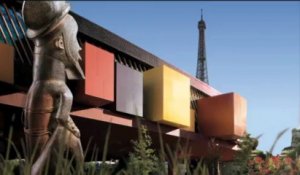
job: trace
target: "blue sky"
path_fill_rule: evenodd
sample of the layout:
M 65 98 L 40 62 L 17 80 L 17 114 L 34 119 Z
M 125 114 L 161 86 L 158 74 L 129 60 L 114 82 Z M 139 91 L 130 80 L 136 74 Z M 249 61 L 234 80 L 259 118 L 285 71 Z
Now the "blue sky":
M 264 134 L 260 139 L 259 150 L 269 150 L 276 136 L 281 130 L 300 126 L 300 25 L 300 2 L 222 2 L 218 1 L 210 2 L 161 2 L 109 2 L 91 1 L 87 2 L 71 1 L 72 10 L 82 16 L 96 23 L 170 63 L 188 73 L 194 75 L 196 70 L 198 39 L 198 33 L 197 24 L 200 18 L 202 7 L 207 27 L 206 32 L 206 48 L 209 79 L 210 85 L 222 92 L 237 92 L 246 98 L 248 102 L 247 130 L 253 136 Z M 273 153 L 280 153 L 283 148 L 289 146 L 291 141 L 291 130 L 289 130 L 279 141 Z

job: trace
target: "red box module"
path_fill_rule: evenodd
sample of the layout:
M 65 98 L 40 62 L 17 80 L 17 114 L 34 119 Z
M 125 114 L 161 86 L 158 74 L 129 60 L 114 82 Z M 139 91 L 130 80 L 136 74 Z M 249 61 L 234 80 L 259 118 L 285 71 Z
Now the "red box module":
M 75 99 L 77 101 L 89 105 L 96 106 L 100 106 L 114 101 L 114 54 L 107 51 L 99 47 L 93 45 L 85 41 L 83 49 L 83 58 L 85 77 L 84 83 L 81 82 L 79 86 L 79 91 L 76 92 Z

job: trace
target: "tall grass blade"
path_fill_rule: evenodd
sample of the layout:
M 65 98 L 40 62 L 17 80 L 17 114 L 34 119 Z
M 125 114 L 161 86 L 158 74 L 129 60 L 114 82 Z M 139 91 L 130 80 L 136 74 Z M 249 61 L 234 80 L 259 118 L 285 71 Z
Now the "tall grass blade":
M 270 149 L 269 153 L 272 154 L 273 151 L 279 139 L 287 132 L 289 128 L 285 128 L 285 129 L 278 133 L 277 136 L 274 141 Z
M 106 135 L 105 140 L 103 151 L 102 161 L 103 163 L 107 160 L 106 159 L 108 148 L 109 139 L 111 131 L 111 124 L 109 124 Z

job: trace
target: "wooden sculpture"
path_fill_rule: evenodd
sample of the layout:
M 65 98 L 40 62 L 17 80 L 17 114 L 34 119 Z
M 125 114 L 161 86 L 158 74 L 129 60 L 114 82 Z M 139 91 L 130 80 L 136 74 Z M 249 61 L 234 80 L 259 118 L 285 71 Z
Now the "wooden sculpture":
M 62 145 L 72 152 L 77 162 L 83 162 L 84 158 L 80 140 L 80 132 L 74 123 L 70 116 L 70 112 L 72 105 L 73 97 L 71 92 L 66 84 L 66 76 L 71 79 L 76 79 L 85 78 L 78 61 L 82 59 L 79 54 L 80 47 L 77 40 L 77 36 L 78 26 L 73 17 L 68 14 L 70 7 L 69 3 L 62 1 L 25 1 L 22 10 L 24 21 L 28 28 L 27 33 L 27 37 L 31 39 L 34 43 L 34 54 L 33 81 L 27 95 L 26 104 L 24 109 L 25 115 L 24 127 L 28 156 L 33 157 L 33 165 L 31 169 L 31 174 L 41 174 L 47 159 L 50 157 L 50 168 L 54 166 L 57 151 Z

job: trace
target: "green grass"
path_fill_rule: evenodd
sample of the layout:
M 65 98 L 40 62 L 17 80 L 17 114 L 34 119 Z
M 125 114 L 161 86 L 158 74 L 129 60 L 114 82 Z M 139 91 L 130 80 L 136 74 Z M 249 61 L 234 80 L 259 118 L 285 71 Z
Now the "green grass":
M 190 166 L 191 161 L 188 155 L 190 148 L 188 144 L 182 145 L 175 143 L 177 148 L 173 151 L 169 145 L 164 144 L 159 124 L 157 125 L 159 133 L 159 140 L 160 148 L 157 150 L 153 149 L 152 139 L 148 133 L 146 126 L 141 125 L 138 118 L 138 140 L 131 140 L 133 149 L 133 151 L 128 154 L 128 157 L 124 157 L 124 165 L 118 164 L 119 163 L 112 165 L 107 163 L 107 155 L 109 147 L 109 141 L 111 129 L 110 124 L 107 130 L 104 145 L 102 157 L 98 158 L 100 150 L 97 146 L 91 146 L 91 138 L 84 152 L 85 157 L 90 150 L 92 150 L 90 161 L 79 165 L 74 164 L 74 158 L 65 147 L 64 145 L 61 145 L 56 153 L 55 167 L 50 167 L 50 161 L 49 159 L 44 167 L 43 175 L 74 175 L 78 174 L 93 175 L 109 175 L 113 174 L 120 175 L 166 175 L 168 170 L 165 162 L 168 160 L 171 171 L 173 171 L 175 175 L 180 174 L 183 169 L 187 169 L 186 174 L 189 175 L 209 175 L 207 166 L 205 162 L 200 159 L 198 163 L 191 171 Z M 7 142 L 7 148 L 4 156 L 0 154 L 0 174 L 7 175 L 20 174 L 25 175 L 29 175 L 31 167 L 33 164 L 33 159 L 28 157 L 22 157 L 25 153 L 25 142 L 21 141 L 22 148 L 21 153 L 16 147 L 12 141 L 13 127 L 10 127 Z M 9 159 L 10 152 L 15 152 L 17 156 L 13 159 Z M 182 153 L 180 157 L 178 157 L 178 152 Z M 14 120 L 14 116 L 11 118 Z

